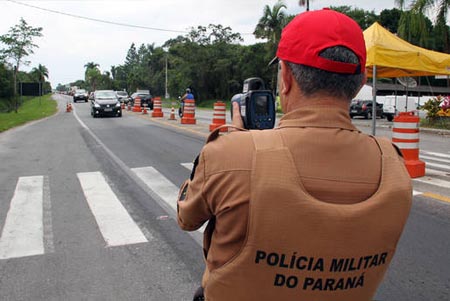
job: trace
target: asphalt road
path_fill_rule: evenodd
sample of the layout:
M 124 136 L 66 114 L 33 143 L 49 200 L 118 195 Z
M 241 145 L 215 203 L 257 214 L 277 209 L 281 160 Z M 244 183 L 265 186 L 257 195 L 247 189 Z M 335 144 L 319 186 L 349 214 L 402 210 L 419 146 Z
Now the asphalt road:
M 181 125 L 179 121 L 168 120 L 169 109 L 162 119 L 125 111 L 122 118 L 91 118 L 88 103 L 76 103 L 74 112 L 65 114 L 65 106 L 70 97 L 57 95 L 61 111 L 55 116 L 0 134 L 0 227 L 2 234 L 0 241 L 0 299 L 9 300 L 189 300 L 201 277 L 203 266 L 201 251 L 201 231 L 186 233 L 178 229 L 175 220 L 174 200 L 179 185 L 189 176 L 192 159 L 198 154 L 207 136 L 213 111 L 197 110 L 197 125 Z M 450 300 L 450 176 L 450 136 L 422 133 L 420 147 L 427 165 L 427 176 L 413 181 L 415 193 L 411 214 L 387 275 L 376 296 L 376 300 Z M 379 119 L 377 134 L 390 137 L 390 124 Z M 362 131 L 370 133 L 370 121 L 353 120 Z M 21 199 L 40 199 L 36 207 L 26 208 Z M 127 230 L 123 236 L 113 236 L 121 226 Z M 16 204 L 22 213 L 12 219 Z M 37 217 L 32 208 L 42 208 Z M 104 200 L 108 208 L 100 207 Z M 35 219 L 40 227 L 33 227 Z

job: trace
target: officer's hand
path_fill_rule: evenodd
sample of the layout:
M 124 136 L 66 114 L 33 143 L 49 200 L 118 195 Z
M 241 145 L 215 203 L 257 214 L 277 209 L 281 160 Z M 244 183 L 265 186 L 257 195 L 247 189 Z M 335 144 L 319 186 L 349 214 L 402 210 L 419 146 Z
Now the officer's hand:
M 234 127 L 244 128 L 244 126 L 240 112 L 239 108 L 239 104 L 236 102 L 234 102 L 232 103 L 233 107 L 233 112 L 232 125 L 236 126 Z

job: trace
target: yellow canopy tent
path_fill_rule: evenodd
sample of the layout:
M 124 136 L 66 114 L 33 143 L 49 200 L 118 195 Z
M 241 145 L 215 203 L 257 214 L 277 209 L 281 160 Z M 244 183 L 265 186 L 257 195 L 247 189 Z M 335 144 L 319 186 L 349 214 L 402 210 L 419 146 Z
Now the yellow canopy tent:
M 446 75 L 450 75 L 450 55 L 425 49 L 411 44 L 403 40 L 382 27 L 379 23 L 376 22 L 363 32 L 366 45 L 367 57 L 366 66 L 367 76 L 373 78 L 373 108 L 372 135 L 375 135 L 376 121 L 376 116 L 375 112 L 376 104 L 376 78 L 408 77 L 415 76 Z
M 390 77 L 421 76 L 438 75 L 450 75 L 450 55 L 425 49 L 411 44 L 403 40 L 382 27 L 379 23 L 376 22 L 363 32 L 366 44 L 367 58 L 366 65 L 368 77 L 375 77 L 377 78 Z M 374 75 L 374 66 L 376 66 L 376 75 Z

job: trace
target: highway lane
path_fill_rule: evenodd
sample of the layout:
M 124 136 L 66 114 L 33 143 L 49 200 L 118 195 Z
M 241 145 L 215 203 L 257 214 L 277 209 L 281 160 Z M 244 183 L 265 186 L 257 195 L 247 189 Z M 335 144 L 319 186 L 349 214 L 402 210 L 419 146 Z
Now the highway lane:
M 382 300 L 423 300 L 422 296 L 433 296 L 432 300 L 440 300 L 449 293 L 448 288 L 449 277 L 446 272 L 446 267 L 450 257 L 446 254 L 449 248 L 449 204 L 441 199 L 427 197 L 422 193 L 433 193 L 438 196 L 450 197 L 450 187 L 437 186 L 432 184 L 414 181 L 414 188 L 417 193 L 406 229 L 398 248 L 398 253 L 393 262 L 385 281 L 378 292 L 377 297 Z M 151 118 L 151 112 L 147 115 L 125 112 L 124 116 L 127 118 L 132 117 L 146 124 L 148 132 L 142 133 L 138 136 L 148 136 L 147 144 L 143 145 L 138 142 L 137 143 L 144 153 L 151 153 L 156 156 L 162 153 L 172 156 L 173 147 L 178 148 L 170 142 L 182 139 L 178 147 L 182 147 L 186 156 L 180 155 L 177 159 L 188 163 L 199 151 L 208 132 L 207 128 L 211 120 L 212 110 L 196 110 L 197 125 L 180 125 L 178 116 L 176 121 L 168 121 L 169 110 L 165 111 L 165 117 L 160 119 Z M 449 137 L 427 133 L 421 133 L 421 148 L 425 149 L 430 152 L 446 155 L 450 147 Z M 427 178 L 435 180 L 437 179 L 445 183 L 450 183 L 450 167 L 443 162 L 442 166 L 432 170 L 439 170 L 442 174 L 435 176 L 432 171 L 427 170 Z M 186 176 L 182 177 L 174 170 L 170 171 L 168 167 L 163 167 L 157 162 L 148 161 L 144 164 L 149 166 L 158 165 L 157 169 L 162 168 L 164 175 L 178 185 Z M 378 120 L 377 135 L 391 138 L 392 124 L 382 120 Z M 354 119 L 354 123 L 362 132 L 371 133 L 370 120 Z M 427 277 L 432 280 L 433 285 L 424 282 L 423 275 L 433 275 Z M 188 136 L 188 142 L 181 138 L 179 134 Z M 117 147 L 112 143 L 104 142 L 113 148 Z M 166 162 L 166 156 L 161 159 Z M 440 156 L 432 159 L 442 159 Z M 132 163 L 136 166 L 143 165 Z M 438 257 L 438 261 L 433 260 Z
M 51 211 L 54 223 L 46 228 L 53 228 L 53 239 L 46 237 L 48 251 L 44 255 L 0 260 L 0 271 L 17 275 L 0 284 L 0 292 L 14 298 L 19 284 L 25 287 L 21 293 L 22 299 L 47 300 L 55 296 L 70 300 L 92 295 L 99 298 L 115 300 L 149 298 L 169 294 L 171 300 L 183 300 L 197 285 L 202 270 L 201 245 L 201 230 L 189 235 L 177 229 L 172 197 L 177 193 L 177 187 L 189 176 L 192 159 L 198 154 L 208 134 L 207 128 L 213 111 L 197 111 L 198 125 L 180 125 L 178 121 L 168 121 L 168 111 L 163 119 L 153 119 L 148 115 L 125 112 L 122 118 L 92 118 L 89 113 L 89 103 L 76 103 L 74 113 L 63 113 L 11 135 L 0 136 L 0 160 L 9 162 L 0 167 L 0 190 L 5 197 L 0 199 L 0 225 L 4 222 L 17 180 L 20 176 L 47 174 L 51 207 L 46 209 L 48 216 Z M 377 295 L 377 300 L 447 300 L 449 295 L 449 278 L 446 268 L 449 264 L 450 203 L 426 196 L 426 192 L 449 197 L 450 189 L 428 183 L 412 182 L 419 194 L 415 196 L 410 218 L 387 276 Z M 106 248 L 100 246 L 107 244 L 93 212 L 89 207 L 87 198 L 89 194 L 80 187 L 80 179 L 86 174 L 97 181 L 92 190 L 104 184 L 96 172 L 101 174 L 113 193 L 122 204 L 149 242 Z M 427 134 L 422 146 L 431 152 L 448 154 L 449 146 L 448 139 Z M 439 168 L 445 175 L 430 175 L 430 179 L 439 179 L 445 183 L 450 183 L 443 168 Z M 44 274 L 48 279 L 46 283 L 38 277 L 38 271 L 46 269 L 48 264 L 50 272 Z M 362 130 L 369 129 L 364 120 L 354 120 Z M 62 107 L 71 98 L 57 95 Z M 36 266 L 25 276 L 29 264 Z M 36 286 L 42 287 L 37 294 L 31 290 Z M 126 274 L 125 282 L 118 278 Z M 26 283 L 33 284 L 27 289 Z
M 0 300 L 188 300 L 198 285 L 202 270 L 201 250 L 192 237 L 181 231 L 173 220 L 167 218 L 167 212 L 118 165 L 105 150 L 75 118 L 74 114 L 61 112 L 51 118 L 0 134 L 0 231 Z M 114 211 L 108 206 L 95 210 L 88 200 L 101 205 L 102 200 L 114 204 Z M 40 201 L 42 210 L 28 210 L 24 199 L 32 203 Z M 29 225 L 38 225 L 36 233 L 24 233 L 23 228 Z M 115 234 L 124 231 L 124 236 L 116 238 L 107 233 L 110 228 Z M 42 248 L 30 243 L 38 238 L 43 242 Z M 125 135 L 119 136 L 112 134 L 112 139 L 125 139 Z M 60 99 L 60 106 L 63 110 L 66 99 Z M 114 122 L 120 119 L 105 119 L 100 122 Z M 22 217 L 10 213 L 17 211 L 22 212 Z M 187 177 L 190 172 L 181 166 L 179 172 L 184 169 Z M 106 199 L 101 194 L 109 190 Z M 114 132 L 119 126 L 109 127 Z M 86 105 L 79 103 L 74 106 Z
M 413 181 L 415 195 L 411 215 L 399 245 L 397 254 L 393 262 L 385 281 L 378 291 L 377 298 L 381 300 L 424 300 L 425 296 L 432 300 L 445 300 L 449 293 L 449 276 L 446 268 L 450 262 L 449 249 L 450 212 L 448 200 L 450 196 L 450 167 L 446 156 L 450 155 L 450 144 L 448 136 L 437 135 L 423 131 L 421 135 L 420 147 L 433 155 L 425 155 L 427 164 L 437 164 L 438 166 L 428 166 L 426 177 Z M 182 125 L 177 121 L 166 121 L 171 110 L 165 110 L 165 118 L 159 119 L 153 119 L 148 115 L 128 113 L 123 116 L 133 116 L 148 123 L 149 127 L 167 126 L 170 132 L 185 132 L 189 137 L 193 134 L 203 139 L 209 134 L 207 129 L 212 117 L 212 110 L 202 110 L 196 112 L 197 126 Z M 392 123 L 382 120 L 378 120 L 377 135 L 391 138 L 392 128 Z M 354 119 L 353 122 L 362 132 L 371 133 L 370 120 Z M 159 136 L 163 133 L 158 129 L 158 135 L 150 141 L 158 139 L 157 145 L 162 145 L 166 143 L 164 136 Z M 194 155 L 196 149 L 200 149 L 201 145 L 193 148 Z M 229 123 L 229 115 L 227 111 L 227 118 Z

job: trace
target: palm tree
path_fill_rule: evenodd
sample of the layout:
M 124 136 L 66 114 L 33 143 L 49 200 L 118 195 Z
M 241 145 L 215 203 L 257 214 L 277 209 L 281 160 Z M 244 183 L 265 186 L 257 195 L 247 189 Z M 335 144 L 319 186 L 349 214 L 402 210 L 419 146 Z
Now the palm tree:
M 48 68 L 46 66 L 39 64 L 37 68 L 35 67 L 33 68 L 31 72 L 36 75 L 38 81 L 41 83 L 45 82 L 45 79 L 48 78 L 49 74 Z
M 93 69 L 97 69 L 99 66 L 99 64 L 94 62 L 89 62 L 85 64 L 84 67 L 86 68 L 85 73 L 85 77 L 88 72 L 88 70 Z
M 40 84 L 40 93 L 42 96 L 43 92 L 43 83 L 45 83 L 45 79 L 48 78 L 49 74 L 48 68 L 46 66 L 39 64 L 37 68 L 35 66 L 31 71 L 31 72 L 36 78 Z
M 437 7 L 437 12 L 435 22 L 435 26 L 443 35 L 445 47 L 445 52 L 449 53 L 450 49 L 450 40 L 448 26 L 447 27 L 446 22 L 449 6 L 450 8 L 450 0 L 414 0 L 411 6 L 412 10 L 423 14 L 427 10 L 432 8 Z
M 299 5 L 301 6 L 305 6 L 306 4 L 306 11 L 309 11 L 310 9 L 309 4 L 309 0 L 299 0 Z
M 272 10 L 267 4 L 264 8 L 263 16 L 260 19 L 255 29 L 254 34 L 256 38 L 267 38 L 273 46 L 277 44 L 280 39 L 282 29 L 286 23 L 286 16 L 282 9 L 286 9 L 286 5 L 282 1 L 278 1 L 273 7 Z

